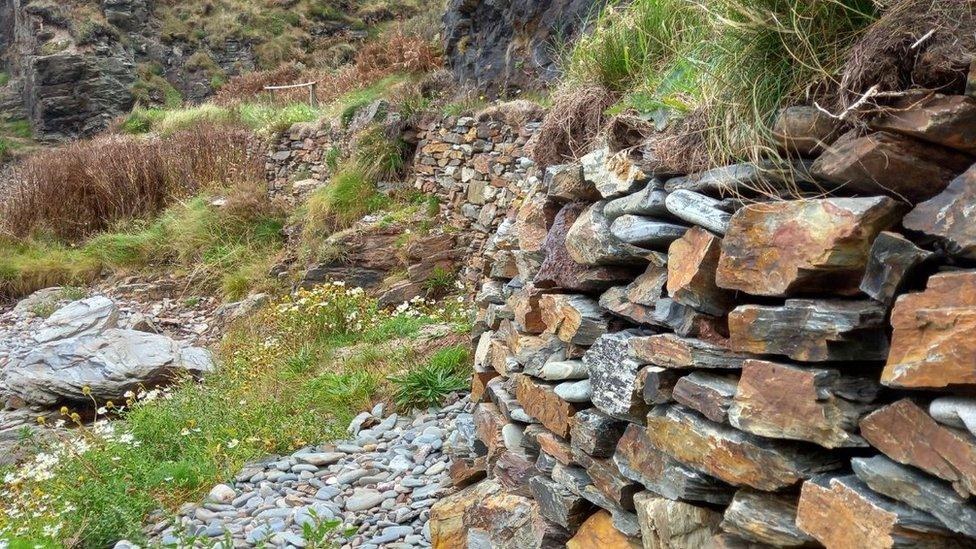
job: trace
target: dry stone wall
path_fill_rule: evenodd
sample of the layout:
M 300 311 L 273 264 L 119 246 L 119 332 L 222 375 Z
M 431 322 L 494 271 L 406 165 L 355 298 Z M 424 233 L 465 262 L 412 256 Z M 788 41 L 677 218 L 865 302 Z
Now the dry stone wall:
M 976 547 L 976 398 L 976 255 L 974 99 L 935 96 L 871 123 L 871 133 L 837 136 L 836 124 L 812 109 L 790 108 L 778 125 L 784 151 L 796 154 L 796 178 L 746 165 L 666 178 L 602 147 L 574 164 L 549 167 L 489 240 L 480 284 L 472 393 L 477 444 L 456 454 L 452 474 L 461 491 L 433 507 L 431 530 L 434 547 L 799 547 Z

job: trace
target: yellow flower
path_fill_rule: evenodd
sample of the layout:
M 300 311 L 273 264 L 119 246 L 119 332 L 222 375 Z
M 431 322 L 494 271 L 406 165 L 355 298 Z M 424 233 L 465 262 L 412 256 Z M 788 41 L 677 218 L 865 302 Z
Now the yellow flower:
M 75 412 L 70 414 L 70 419 L 74 422 L 78 424 L 80 424 L 81 420 L 80 415 Z
M 108 409 L 110 409 L 114 408 L 114 404 L 113 401 L 110 400 L 105 403 L 105 407 Z
M 36 419 L 37 423 L 42 425 L 46 423 L 46 418 L 43 416 L 38 416 Z
M 63 415 L 67 415 L 69 414 L 69 410 L 67 406 L 62 406 L 60 409 L 60 414 Z
M 90 395 L 91 393 L 91 387 L 88 385 L 84 385 L 81 390 L 84 395 Z

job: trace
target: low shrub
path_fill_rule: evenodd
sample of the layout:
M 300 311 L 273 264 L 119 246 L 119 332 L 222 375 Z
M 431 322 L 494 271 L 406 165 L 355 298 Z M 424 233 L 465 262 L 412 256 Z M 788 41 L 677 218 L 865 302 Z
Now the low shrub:
M 367 214 L 381 209 L 389 204 L 389 198 L 377 192 L 375 183 L 362 168 L 349 162 L 333 175 L 330 184 L 322 187 L 312 193 L 307 202 L 304 230 L 307 238 L 312 239 L 328 235 L 337 231 L 347 228 Z
M 160 211 L 174 199 L 191 195 L 201 189 L 224 187 L 243 181 L 260 181 L 263 177 L 263 164 L 249 153 L 250 138 L 247 132 L 217 124 L 199 123 L 165 137 L 139 139 L 126 136 L 105 136 L 39 152 L 26 159 L 17 170 L 9 198 L 0 208 L 0 228 L 7 236 L 26 237 L 41 231 L 70 241 L 107 229 L 116 222 L 146 217 Z

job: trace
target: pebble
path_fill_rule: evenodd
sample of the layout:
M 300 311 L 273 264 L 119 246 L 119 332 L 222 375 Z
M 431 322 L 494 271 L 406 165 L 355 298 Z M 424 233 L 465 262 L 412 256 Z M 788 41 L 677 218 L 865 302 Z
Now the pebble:
M 356 416 L 347 431 L 355 440 L 338 441 L 333 445 L 303 448 L 288 456 L 273 456 L 246 465 L 232 483 L 216 485 L 200 505 L 187 505 L 180 509 L 178 521 L 147 529 L 150 545 L 169 542 L 174 545 L 187 533 L 210 538 L 225 549 L 221 538 L 228 536 L 235 547 L 265 543 L 271 546 L 297 549 L 320 544 L 320 540 L 305 539 L 305 531 L 332 520 L 342 521 L 329 541 L 338 547 L 401 549 L 430 547 L 429 508 L 454 489 L 447 474 L 450 464 L 449 456 L 444 453 L 448 447 L 471 447 L 473 439 L 472 404 L 464 399 L 440 410 L 431 409 L 406 418 L 395 414 L 382 418 L 382 405 Z M 337 536 L 351 527 L 356 536 L 348 539 Z

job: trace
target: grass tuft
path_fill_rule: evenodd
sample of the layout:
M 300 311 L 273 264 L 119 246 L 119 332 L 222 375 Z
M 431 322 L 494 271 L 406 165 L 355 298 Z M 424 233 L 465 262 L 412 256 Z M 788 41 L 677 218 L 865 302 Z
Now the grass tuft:
M 396 387 L 395 400 L 398 406 L 407 409 L 440 405 L 450 393 L 465 390 L 468 386 L 470 352 L 463 346 L 455 346 L 438 351 L 424 364 L 411 370 L 404 375 L 391 378 Z

